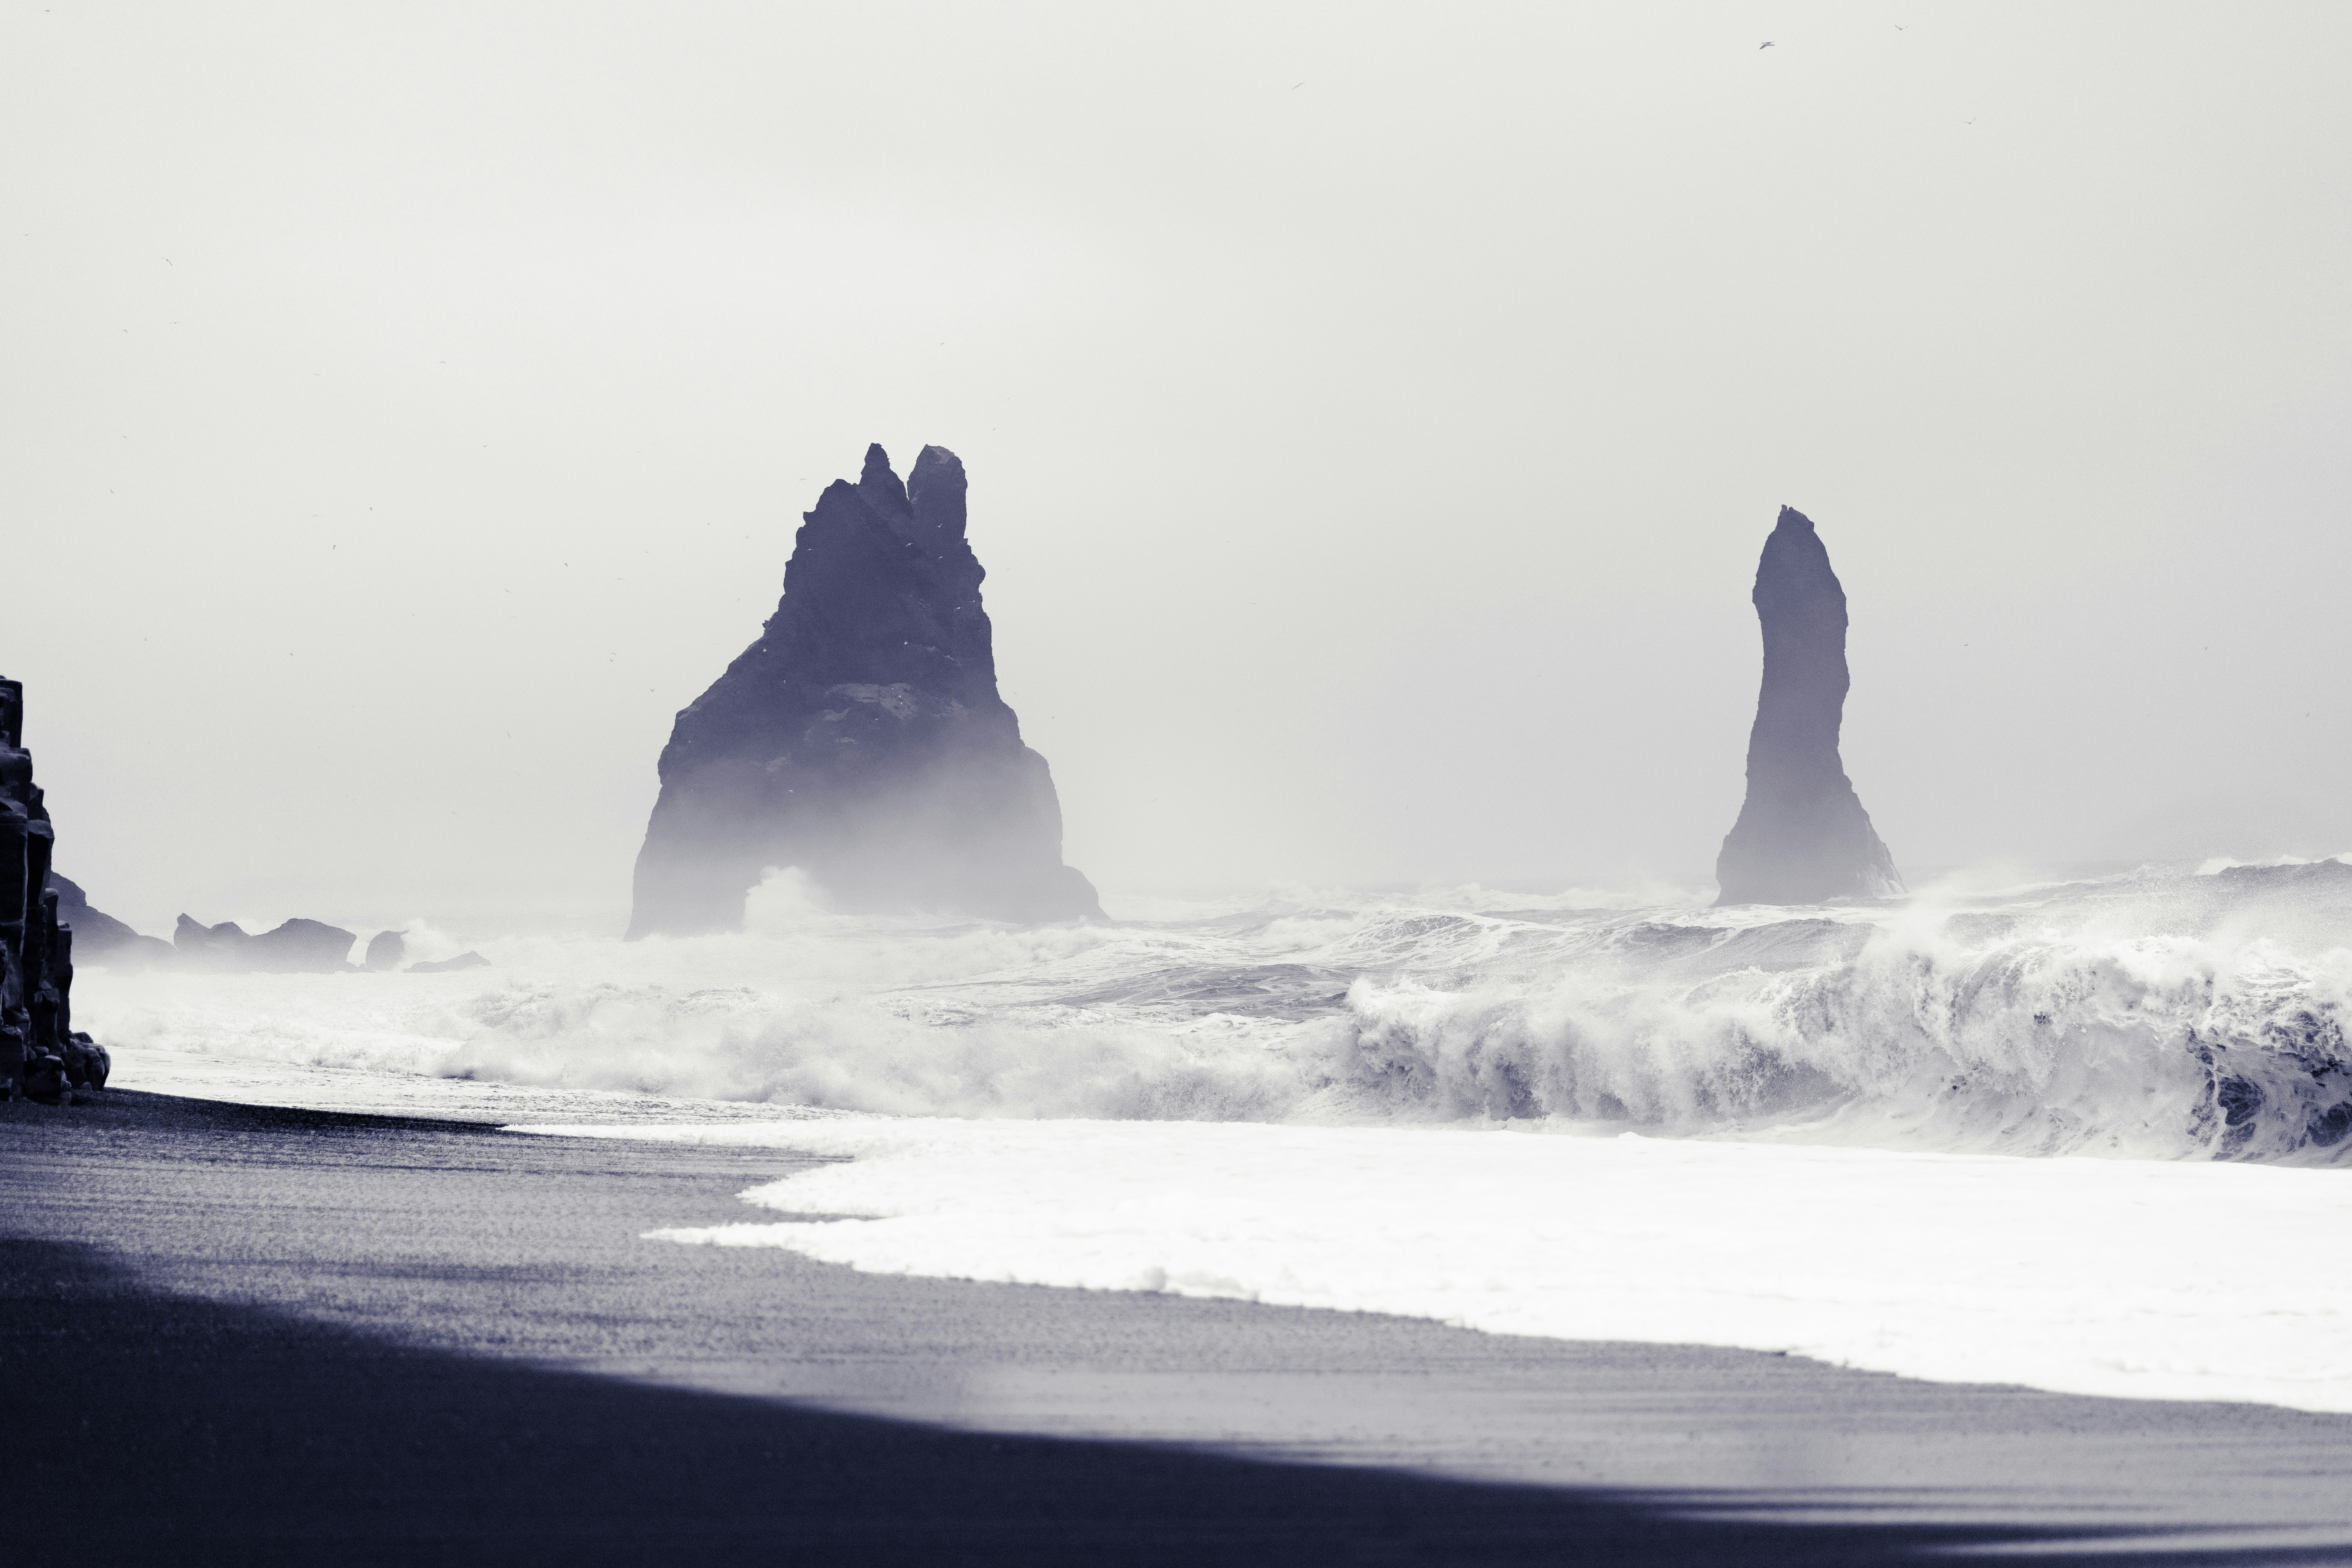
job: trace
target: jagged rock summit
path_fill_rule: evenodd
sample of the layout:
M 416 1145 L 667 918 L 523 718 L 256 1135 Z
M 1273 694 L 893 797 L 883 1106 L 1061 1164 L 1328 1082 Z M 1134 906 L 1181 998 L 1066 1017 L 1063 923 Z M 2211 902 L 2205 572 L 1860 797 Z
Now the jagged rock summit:
M 1843 767 L 1839 748 L 1843 707 L 1850 680 L 1844 648 L 1848 621 L 1845 596 L 1811 519 L 1784 505 L 1761 555 L 1752 596 L 1761 623 L 1764 656 L 1761 690 L 1748 752 L 1745 805 L 1718 857 L 1719 903 L 1808 904 L 1903 893 L 1904 885 Z
M 742 924 L 746 895 L 770 868 L 799 868 L 842 912 L 933 911 L 1032 922 L 1102 917 L 1095 889 L 1061 859 L 1061 814 L 1046 761 L 1022 742 L 1016 716 L 997 693 L 990 622 L 979 592 L 985 574 L 965 539 L 967 482 L 961 462 L 944 447 L 925 447 L 903 485 L 879 446 L 872 446 L 858 481 L 830 484 L 799 529 L 780 605 L 758 637 L 696 701 L 679 713 L 658 765 L 662 786 L 635 868 L 631 937 L 731 931 Z

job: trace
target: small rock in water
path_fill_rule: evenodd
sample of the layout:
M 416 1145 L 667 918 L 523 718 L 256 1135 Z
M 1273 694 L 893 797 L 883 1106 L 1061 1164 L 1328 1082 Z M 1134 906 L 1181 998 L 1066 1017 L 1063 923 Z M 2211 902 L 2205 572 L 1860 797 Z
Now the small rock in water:
M 446 960 L 414 963 L 408 966 L 407 973 L 445 973 L 488 966 L 490 962 L 478 952 L 470 951 Z
M 184 912 L 178 916 L 173 943 L 182 954 L 211 961 L 224 961 L 241 951 L 254 939 L 234 921 L 206 927 Z
M 173 941 L 181 952 L 205 967 L 241 973 L 336 973 L 349 970 L 348 955 L 357 934 L 317 921 L 296 918 L 257 936 L 231 921 L 208 928 L 182 913 Z
M 316 921 L 297 918 L 252 939 L 253 968 L 266 973 L 333 973 L 349 969 L 348 955 L 357 938 L 356 933 Z
M 371 972 L 383 972 L 396 970 L 401 966 L 405 952 L 404 937 L 401 931 L 387 931 L 379 933 L 371 940 L 365 952 L 364 967 Z

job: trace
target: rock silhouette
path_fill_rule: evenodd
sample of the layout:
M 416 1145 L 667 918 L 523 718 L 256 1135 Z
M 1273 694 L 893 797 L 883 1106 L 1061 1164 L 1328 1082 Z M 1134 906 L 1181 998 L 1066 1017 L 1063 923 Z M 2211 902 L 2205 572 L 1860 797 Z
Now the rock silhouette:
M 394 971 L 400 968 L 405 954 L 404 934 L 396 931 L 379 931 L 370 942 L 365 952 L 364 968 L 375 972 Z
M 488 966 L 490 962 L 477 952 L 469 951 L 446 960 L 415 963 L 408 965 L 407 973 L 433 973 L 457 972 Z
M 47 888 L 58 895 L 58 919 L 74 931 L 76 953 L 85 960 L 95 960 L 112 964 L 143 965 L 172 957 L 172 945 L 159 938 L 143 935 L 124 922 L 91 907 L 83 888 L 52 869 L 47 875 Z
M 0 1099 L 21 1094 L 54 1104 L 74 1090 L 103 1088 L 111 1068 L 108 1051 L 71 1026 L 74 931 L 60 920 L 61 892 L 49 885 L 55 835 L 42 789 L 34 781 L 32 756 L 22 745 L 24 712 L 23 682 L 0 678 Z
M 1901 893 L 1904 885 L 1843 767 L 1839 749 L 1843 708 L 1850 680 L 1844 648 L 1848 622 L 1845 596 L 1811 519 L 1784 505 L 1761 555 L 1752 597 L 1761 624 L 1764 656 L 1761 690 L 1748 752 L 1746 803 L 1718 857 L 1719 903 L 1806 904 Z
M 184 913 L 179 917 L 173 942 L 185 961 L 199 968 L 244 973 L 341 973 L 351 969 L 347 955 L 357 938 L 353 932 L 307 919 L 291 919 L 264 933 L 248 933 L 234 921 L 207 927 Z
M 746 895 L 770 868 L 800 868 L 841 912 L 935 911 L 1029 922 L 1101 917 L 1093 886 L 1061 861 L 1061 812 L 1046 761 L 1022 742 L 1016 716 L 997 693 L 990 621 L 982 605 L 982 569 L 966 541 L 966 474 L 953 452 L 926 446 L 902 485 L 880 446 L 870 447 L 858 482 L 835 481 L 805 516 L 785 574 L 783 598 L 760 636 L 696 701 L 679 713 L 658 765 L 662 786 L 635 868 L 631 937 L 739 929 Z

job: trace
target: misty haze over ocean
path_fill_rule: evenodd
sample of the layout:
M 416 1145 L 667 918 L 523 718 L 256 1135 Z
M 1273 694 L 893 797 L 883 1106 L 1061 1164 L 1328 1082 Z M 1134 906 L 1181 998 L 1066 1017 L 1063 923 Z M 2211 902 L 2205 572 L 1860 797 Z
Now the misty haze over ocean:
M 9 317 L 4 469 L 17 571 L 52 585 L 9 618 L 7 672 L 26 680 L 73 878 L 148 931 L 201 897 L 205 919 L 625 922 L 629 869 L 669 721 L 772 607 L 796 512 L 867 443 L 946 442 L 971 462 L 1004 692 L 1062 785 L 1069 859 L 1108 891 L 1334 884 L 1702 885 L 1738 796 L 1756 639 L 1746 599 L 1758 532 L 1784 501 L 1822 523 L 1855 606 L 1846 763 L 1907 874 L 2352 848 L 2339 621 L 2347 404 L 2340 11 L 1932 5 L 1782 9 L 1190 7 L 1159 12 L 870 5 L 763 9 L 19 7 L 5 19 Z
M 2352 13 L 2326 6 L 1075 5 L 297 5 L 0 9 L 0 489 L 11 510 L 0 669 L 30 752 L 0 748 L 0 835 L 72 881 L 0 908 L 0 1388 L 31 1477 L 26 1540 L 359 1561 L 670 1560 L 1316 1562 L 1341 1542 L 1452 1561 L 1885 1562 L 1934 1550 L 2352 1552 L 2352 701 L 2344 618 L 2352 420 Z M 1347 1471 L 1484 1491 L 1316 1492 Z

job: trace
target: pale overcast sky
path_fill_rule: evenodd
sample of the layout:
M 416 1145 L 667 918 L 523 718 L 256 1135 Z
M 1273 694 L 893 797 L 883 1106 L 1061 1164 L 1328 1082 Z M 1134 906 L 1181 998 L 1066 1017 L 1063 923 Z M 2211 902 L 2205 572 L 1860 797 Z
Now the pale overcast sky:
M 1108 889 L 1357 881 L 1703 885 L 1738 807 L 1759 650 L 1748 587 L 1780 503 L 1815 518 L 1853 605 L 1846 763 L 1901 868 L 2352 850 L 2351 533 L 2351 8 L 2332 5 L 0 5 L 0 486 L 8 537 L 0 672 L 23 679 L 67 872 L 148 931 L 172 918 L 620 921 L 667 729 L 772 610 L 799 513 L 878 439 L 903 466 L 928 441 L 963 457 L 1005 694 L 1059 782 L 1070 859 Z

